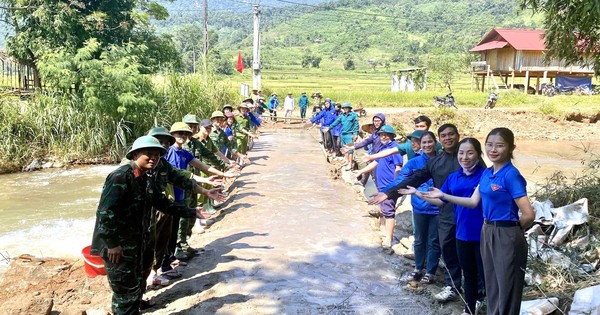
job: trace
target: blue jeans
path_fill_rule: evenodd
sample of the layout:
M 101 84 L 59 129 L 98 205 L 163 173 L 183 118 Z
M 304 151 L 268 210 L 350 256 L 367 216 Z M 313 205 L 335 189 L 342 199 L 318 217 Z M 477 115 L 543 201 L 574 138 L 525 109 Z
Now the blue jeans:
M 434 275 L 437 269 L 439 260 L 441 253 L 438 236 L 438 215 L 420 214 L 413 212 L 413 216 L 415 236 L 413 247 L 415 255 L 415 270 L 421 270 L 425 268 L 425 261 L 427 264 L 427 273 Z

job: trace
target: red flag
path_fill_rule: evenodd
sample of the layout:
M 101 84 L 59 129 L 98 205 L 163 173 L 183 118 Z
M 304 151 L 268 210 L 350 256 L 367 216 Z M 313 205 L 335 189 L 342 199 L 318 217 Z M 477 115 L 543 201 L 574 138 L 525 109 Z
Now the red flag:
M 239 73 L 242 73 L 244 69 L 244 64 L 243 59 L 241 53 L 241 51 L 239 51 L 238 54 L 237 66 L 236 68 Z

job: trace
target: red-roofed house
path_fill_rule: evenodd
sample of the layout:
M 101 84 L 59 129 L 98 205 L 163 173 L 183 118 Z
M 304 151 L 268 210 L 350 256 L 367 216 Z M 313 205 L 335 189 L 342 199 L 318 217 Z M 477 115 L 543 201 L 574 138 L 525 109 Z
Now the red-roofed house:
M 514 77 L 525 77 L 526 86 L 530 86 L 530 78 L 536 78 L 536 87 L 540 86 L 540 77 L 544 82 L 559 75 L 590 77 L 594 75 L 594 69 L 589 67 L 571 66 L 566 67 L 562 61 L 554 60 L 546 65 L 544 59 L 545 47 L 543 30 L 513 29 L 498 29 L 494 28 L 484 36 L 480 42 L 469 50 L 480 54 L 480 61 L 472 63 L 472 71 L 473 83 L 483 92 L 486 88 L 486 78 L 488 87 L 496 86 L 514 87 Z M 509 85 L 509 77 L 513 78 Z M 496 76 L 500 79 L 496 82 Z

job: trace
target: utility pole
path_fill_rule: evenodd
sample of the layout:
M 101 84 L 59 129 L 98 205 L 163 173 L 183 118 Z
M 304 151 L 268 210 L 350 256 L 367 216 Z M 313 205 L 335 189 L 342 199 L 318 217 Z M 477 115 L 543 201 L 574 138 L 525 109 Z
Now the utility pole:
M 207 81 L 207 58 L 209 47 L 209 43 L 208 22 L 208 0 L 204 0 L 204 37 L 203 58 L 203 62 L 204 78 L 205 84 Z
M 260 68 L 261 70 L 260 51 L 260 34 L 259 30 L 260 26 L 260 10 L 258 4 L 254 4 L 253 7 L 254 20 L 253 53 L 253 62 L 252 66 L 253 72 L 253 89 L 261 90 L 261 75 Z

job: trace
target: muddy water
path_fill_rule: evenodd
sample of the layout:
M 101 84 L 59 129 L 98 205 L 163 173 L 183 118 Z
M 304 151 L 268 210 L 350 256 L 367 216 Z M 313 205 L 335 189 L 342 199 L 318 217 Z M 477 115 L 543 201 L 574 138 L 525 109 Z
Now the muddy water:
M 600 158 L 600 141 L 528 141 L 518 140 L 515 152 L 514 164 L 518 167 L 525 178 L 531 183 L 544 183 L 546 178 L 551 176 L 555 171 L 562 171 L 569 178 L 579 175 L 586 169 L 586 165 L 595 153 L 596 158 Z
M 13 257 L 24 253 L 28 253 L 36 256 L 59 257 L 72 257 L 79 256 L 81 248 L 90 242 L 94 221 L 95 211 L 105 177 L 116 166 L 94 166 L 67 170 L 46 170 L 37 172 L 0 175 L 0 253 L 3 257 Z M 0 271 L 7 266 L 5 261 L 0 261 Z

